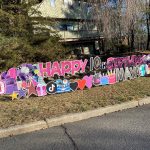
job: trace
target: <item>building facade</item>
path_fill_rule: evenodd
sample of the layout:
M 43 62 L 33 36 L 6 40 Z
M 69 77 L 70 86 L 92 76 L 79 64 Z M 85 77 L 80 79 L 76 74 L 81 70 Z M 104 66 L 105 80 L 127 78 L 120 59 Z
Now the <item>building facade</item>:
M 61 42 L 62 42 L 67 45 L 70 45 L 70 48 L 76 52 L 83 54 L 100 54 L 98 53 L 102 50 L 103 44 L 102 35 L 98 30 L 96 24 L 96 23 L 93 18 L 94 14 L 94 2 L 90 3 L 89 3 L 85 0 L 44 0 L 38 5 L 38 9 L 41 13 L 43 17 L 52 19 L 56 21 L 56 25 L 54 29 L 58 32 L 61 37 L 60 43 Z

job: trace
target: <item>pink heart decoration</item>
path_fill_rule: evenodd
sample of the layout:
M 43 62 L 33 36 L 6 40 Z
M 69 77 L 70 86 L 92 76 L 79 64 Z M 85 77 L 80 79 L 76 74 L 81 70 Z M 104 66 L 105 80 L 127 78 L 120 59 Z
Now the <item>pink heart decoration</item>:
M 93 79 L 93 75 L 89 75 L 91 76 L 84 76 L 84 78 L 82 79 L 86 80 L 86 86 L 88 89 L 92 88 Z

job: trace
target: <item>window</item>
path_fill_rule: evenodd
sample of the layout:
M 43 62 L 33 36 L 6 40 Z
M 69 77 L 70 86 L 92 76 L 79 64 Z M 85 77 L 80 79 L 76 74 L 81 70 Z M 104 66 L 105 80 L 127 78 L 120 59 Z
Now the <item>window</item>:
M 91 54 L 90 53 L 89 47 L 83 47 L 82 50 L 82 54 L 89 55 L 87 54 Z
M 79 8 L 81 5 L 81 1 L 79 0 L 78 3 Z
M 78 27 L 79 29 L 78 25 L 79 24 L 74 24 L 74 31 L 78 31 Z
M 87 4 L 87 13 L 90 13 L 92 9 L 92 5 L 91 4 Z
M 59 24 L 59 29 L 62 31 L 73 31 L 74 30 L 74 26 L 71 24 L 61 24 L 60 26 Z
M 73 25 L 67 25 L 67 31 L 73 31 L 74 29 Z
M 97 50 L 101 49 L 99 47 L 99 41 L 95 41 L 95 49 Z
M 63 24 L 59 26 L 59 29 L 62 31 L 66 31 L 67 29 L 67 25 L 65 24 Z
M 55 0 L 50 0 L 50 3 L 51 7 L 55 7 Z

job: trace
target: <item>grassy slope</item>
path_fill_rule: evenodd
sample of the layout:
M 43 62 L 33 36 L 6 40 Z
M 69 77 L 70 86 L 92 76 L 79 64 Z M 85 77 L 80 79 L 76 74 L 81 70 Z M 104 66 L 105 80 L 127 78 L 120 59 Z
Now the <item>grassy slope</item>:
M 86 89 L 83 91 L 79 90 L 75 92 L 62 94 L 52 95 L 47 96 L 43 97 L 32 97 L 28 99 L 10 101 L 3 98 L 2 96 L 0 99 L 0 128 L 3 128 L 15 125 L 20 124 L 28 123 L 29 122 L 43 119 L 61 115 L 64 114 L 73 112 L 81 112 L 94 109 L 99 107 L 103 107 L 108 105 L 112 105 L 123 102 L 133 100 L 137 100 L 146 96 L 150 96 L 150 78 L 146 77 L 144 78 L 139 78 L 134 80 L 130 80 L 118 83 L 114 85 L 105 86 L 99 87 L 95 87 L 91 89 L 90 90 Z

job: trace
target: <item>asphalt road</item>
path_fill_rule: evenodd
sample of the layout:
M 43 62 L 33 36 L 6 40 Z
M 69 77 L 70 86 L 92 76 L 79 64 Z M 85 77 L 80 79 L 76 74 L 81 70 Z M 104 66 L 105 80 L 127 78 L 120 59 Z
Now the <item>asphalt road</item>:
M 78 122 L 64 125 L 63 126 L 55 127 L 48 129 L 36 132 L 25 134 L 7 138 L 0 139 L 0 150 L 150 150 L 150 105 L 146 105 L 141 107 L 127 110 L 121 112 L 117 112 L 99 117 L 94 118 L 83 121 Z

